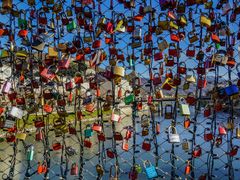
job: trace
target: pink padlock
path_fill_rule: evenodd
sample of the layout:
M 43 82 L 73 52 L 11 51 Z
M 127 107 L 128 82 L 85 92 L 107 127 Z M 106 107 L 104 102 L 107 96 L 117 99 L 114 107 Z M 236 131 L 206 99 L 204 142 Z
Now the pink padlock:
M 4 84 L 2 89 L 2 93 L 6 93 L 7 94 L 10 90 L 12 86 L 12 83 L 8 81 L 7 80 Z

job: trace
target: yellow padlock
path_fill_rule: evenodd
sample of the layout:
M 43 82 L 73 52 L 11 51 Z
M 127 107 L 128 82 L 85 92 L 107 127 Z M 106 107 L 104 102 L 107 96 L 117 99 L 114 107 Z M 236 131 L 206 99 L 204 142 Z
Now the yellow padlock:
M 125 73 L 125 71 L 124 67 L 118 66 L 117 63 L 118 65 L 119 60 L 116 64 L 116 66 L 114 66 L 113 73 L 115 75 L 122 77 L 124 77 Z
M 239 138 L 240 138 L 240 128 L 238 123 L 238 127 L 236 129 L 236 137 Z
M 211 25 L 211 20 L 207 17 L 203 15 L 201 15 L 200 20 L 200 24 L 206 26 L 206 27 L 210 27 Z
M 19 131 L 16 135 L 16 138 L 21 140 L 25 140 L 26 138 L 26 133 L 20 132 Z

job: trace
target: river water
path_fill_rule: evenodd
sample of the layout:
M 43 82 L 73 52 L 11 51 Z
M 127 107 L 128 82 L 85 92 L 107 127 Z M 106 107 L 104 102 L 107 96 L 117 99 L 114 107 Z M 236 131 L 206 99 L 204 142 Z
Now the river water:
M 164 179 L 170 179 L 171 169 L 170 157 L 172 144 L 168 143 L 167 134 L 167 129 L 172 121 L 167 120 L 162 117 L 156 116 L 154 120 L 160 122 L 160 133 L 157 137 L 157 142 L 159 146 L 158 152 L 159 156 L 158 165 L 158 172 Z M 210 149 L 210 142 L 203 141 L 204 130 L 206 127 L 210 127 L 211 120 L 204 118 L 200 115 L 198 117 L 196 143 L 200 145 L 202 149 L 202 156 L 195 159 L 195 174 L 197 178 L 202 174 L 207 173 L 207 160 Z M 96 134 L 95 131 L 91 139 L 93 144 L 92 148 L 84 148 L 84 157 L 83 155 L 84 162 L 83 179 L 90 180 L 96 179 L 96 175 L 95 166 L 99 160 L 98 156 L 99 148 Z M 224 168 L 227 162 L 227 156 L 225 153 L 227 149 L 227 136 L 224 136 L 222 146 L 214 148 L 214 153 L 216 153 L 219 158 L 214 160 L 214 168 L 213 173 L 216 177 L 212 179 L 228 179 L 227 175 L 228 170 Z M 140 136 L 142 129 L 138 119 L 136 120 L 137 144 L 135 155 L 136 163 L 140 164 L 143 168 L 143 160 L 150 160 L 153 165 L 155 164 L 155 159 L 154 154 L 155 148 L 153 143 L 151 143 L 151 151 L 147 152 L 142 149 L 142 143 L 145 137 Z M 128 173 L 132 163 L 133 155 L 131 146 L 133 142 L 132 143 L 132 137 L 129 141 L 129 152 L 122 150 L 122 144 L 120 141 L 117 145 L 118 159 L 120 166 L 121 173 L 120 175 L 120 179 L 124 180 L 128 179 Z M 175 161 L 175 171 L 179 178 L 180 179 L 188 178 L 184 174 L 186 162 L 191 156 L 191 151 L 185 152 L 182 148 L 181 143 L 174 145 L 175 153 L 174 151 Z M 17 159 L 14 174 L 14 180 L 22 180 L 26 171 L 27 164 L 25 151 L 21 142 L 18 142 L 18 148 Z M 0 168 L 0 180 L 4 173 L 8 173 L 10 163 L 9 161 L 13 152 L 13 148 L 5 142 L 2 142 L 0 148 L 0 157 L 2 161 Z M 43 160 L 43 146 L 41 142 L 35 142 L 35 135 L 33 134 L 32 136 L 28 136 L 25 141 L 29 144 L 32 143 L 35 148 L 35 152 L 34 159 L 31 163 L 31 172 L 35 171 L 37 167 L 37 162 Z M 59 151 L 51 151 L 51 167 L 49 175 L 50 179 L 55 180 L 59 179 L 61 152 Z M 185 129 L 183 126 L 183 117 L 178 116 L 177 123 L 177 132 L 179 133 L 182 143 L 183 139 L 188 139 L 191 148 L 191 142 L 192 134 L 189 130 L 193 130 L 193 124 L 190 125 L 189 129 Z M 66 135 L 66 145 L 71 146 L 77 150 L 78 154 L 69 158 L 69 165 L 75 162 L 79 162 L 79 144 L 75 136 Z M 116 131 L 122 131 L 123 135 L 126 133 L 122 130 L 124 126 L 132 125 L 132 119 L 128 116 L 116 125 Z M 233 165 L 236 178 L 240 175 L 239 154 L 233 158 Z M 112 127 L 110 123 L 105 123 L 104 130 L 107 137 L 112 137 Z M 116 160 L 106 157 L 104 165 L 107 172 L 111 166 Z M 227 114 L 219 113 L 217 117 L 217 123 L 222 122 L 226 124 Z M 55 140 L 61 140 L 61 138 L 56 138 L 53 131 L 50 134 L 50 145 Z M 105 149 L 112 147 L 112 140 L 109 139 L 104 142 Z M 43 179 L 42 175 L 35 174 L 30 179 L 38 180 Z M 137 176 L 141 179 L 147 179 L 145 173 L 142 173 Z M 239 139 L 233 138 L 233 145 L 239 145 Z M 68 173 L 67 179 L 75 179 L 78 177 L 72 176 Z M 82 122 L 82 127 L 84 127 L 88 124 L 94 122 Z M 109 179 L 108 172 L 104 174 L 103 179 Z M 145 136 L 151 139 L 151 130 L 149 136 Z M 235 121 L 238 122 L 239 118 Z

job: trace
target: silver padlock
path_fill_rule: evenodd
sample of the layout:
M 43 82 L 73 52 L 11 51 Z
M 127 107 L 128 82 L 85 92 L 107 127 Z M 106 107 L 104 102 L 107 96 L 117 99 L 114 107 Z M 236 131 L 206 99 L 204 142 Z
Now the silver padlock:
M 178 133 L 177 132 L 176 128 L 173 126 L 169 126 L 168 131 L 168 137 L 169 143 L 179 143 L 180 141 L 180 137 Z
M 13 106 L 10 111 L 9 114 L 11 117 L 16 117 L 14 118 L 22 119 L 23 115 L 23 110 L 14 106 Z

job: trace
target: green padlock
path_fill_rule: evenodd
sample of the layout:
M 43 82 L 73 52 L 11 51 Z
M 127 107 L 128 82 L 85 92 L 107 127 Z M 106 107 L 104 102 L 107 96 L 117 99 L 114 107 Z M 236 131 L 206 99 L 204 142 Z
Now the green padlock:
M 132 94 L 130 94 L 130 91 L 126 91 L 125 94 L 125 98 L 124 99 L 125 105 L 129 105 L 130 104 L 135 100 L 135 96 Z M 128 94 L 130 95 L 127 95 Z
M 21 29 L 27 29 L 27 23 L 28 25 L 26 18 L 26 12 L 24 11 L 22 11 L 19 18 L 18 19 L 18 27 Z M 23 17 L 21 16 L 23 13 Z
M 191 85 L 187 82 L 185 82 L 183 86 L 183 90 L 188 90 L 190 86 Z
M 135 168 L 138 173 L 138 174 L 142 172 L 142 168 L 139 164 L 135 164 Z
M 216 44 L 215 46 L 217 50 L 218 49 L 220 48 L 220 44 Z
M 75 21 L 71 20 L 73 21 L 69 22 L 69 24 L 67 24 L 67 31 L 70 32 L 71 32 L 75 29 L 76 29 L 77 26 Z

